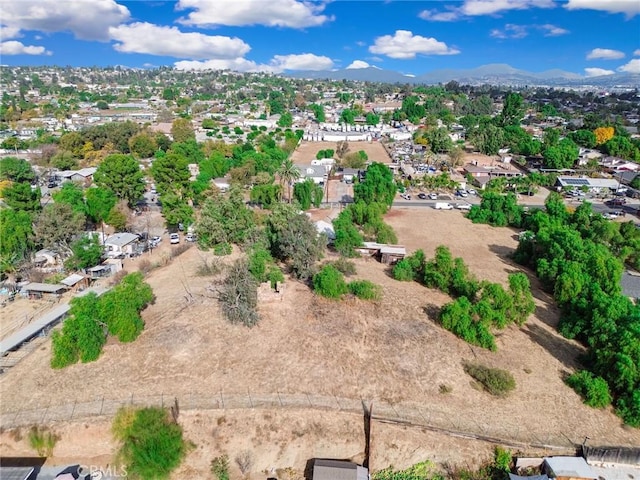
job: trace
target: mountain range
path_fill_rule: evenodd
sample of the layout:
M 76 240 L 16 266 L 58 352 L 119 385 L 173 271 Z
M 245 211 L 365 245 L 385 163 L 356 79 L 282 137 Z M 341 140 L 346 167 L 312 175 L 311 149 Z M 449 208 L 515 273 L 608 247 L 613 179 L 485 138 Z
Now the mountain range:
M 507 64 L 489 64 L 472 69 L 447 69 L 435 70 L 416 76 L 403 74 L 397 71 L 381 69 L 377 67 L 354 68 L 326 71 L 299 71 L 288 74 L 287 76 L 297 78 L 365 81 L 386 83 L 433 84 L 446 83 L 450 81 L 471 85 L 490 84 L 500 85 L 561 86 L 587 86 L 610 87 L 616 86 L 634 88 L 640 87 L 640 74 L 619 73 L 594 77 L 587 77 L 557 69 L 549 70 L 537 73 L 514 68 Z

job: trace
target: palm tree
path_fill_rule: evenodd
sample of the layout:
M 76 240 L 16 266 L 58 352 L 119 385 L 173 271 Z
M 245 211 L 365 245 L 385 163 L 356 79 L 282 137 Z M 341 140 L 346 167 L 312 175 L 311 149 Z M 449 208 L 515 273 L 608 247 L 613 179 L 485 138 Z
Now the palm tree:
M 290 158 L 286 158 L 283 162 L 277 172 L 280 178 L 281 182 L 286 182 L 287 184 L 288 198 L 290 204 L 291 202 L 291 183 L 300 178 L 300 171 L 298 167 L 294 164 Z

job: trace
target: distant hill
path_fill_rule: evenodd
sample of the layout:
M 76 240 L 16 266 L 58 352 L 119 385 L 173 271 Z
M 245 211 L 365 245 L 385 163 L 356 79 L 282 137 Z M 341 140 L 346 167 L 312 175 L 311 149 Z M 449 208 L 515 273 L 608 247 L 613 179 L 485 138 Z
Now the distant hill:
M 447 69 L 435 70 L 416 76 L 405 75 L 399 72 L 372 67 L 358 69 L 354 68 L 329 71 L 297 71 L 286 75 L 295 78 L 366 81 L 388 83 L 431 84 L 446 83 L 450 81 L 456 81 L 463 84 L 477 85 L 482 84 L 508 85 L 555 86 L 572 86 L 589 85 L 605 87 L 619 86 L 626 87 L 640 87 L 640 75 L 624 73 L 594 77 L 584 77 L 575 73 L 554 69 L 536 73 L 518 69 L 506 64 L 488 64 L 472 69 Z

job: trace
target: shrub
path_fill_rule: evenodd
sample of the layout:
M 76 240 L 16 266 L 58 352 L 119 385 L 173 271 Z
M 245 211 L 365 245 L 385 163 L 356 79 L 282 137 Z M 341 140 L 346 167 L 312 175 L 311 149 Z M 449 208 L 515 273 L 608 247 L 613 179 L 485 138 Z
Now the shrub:
M 611 404 L 612 399 L 607 382 L 601 377 L 595 377 L 590 371 L 582 370 L 571 375 L 566 379 L 566 383 L 578 393 L 583 399 L 585 404 L 594 408 L 603 408 Z
M 239 259 L 232 265 L 223 285 L 218 298 L 221 304 L 223 313 L 231 323 L 239 323 L 249 327 L 256 325 L 259 320 L 259 316 L 256 310 L 257 304 L 257 288 L 258 284 L 249 271 L 246 260 Z
M 213 459 L 211 463 L 211 471 L 215 476 L 219 480 L 229 480 L 229 460 L 227 455 L 223 455 Z
M 466 363 L 464 367 L 465 372 L 482 385 L 487 392 L 495 396 L 505 396 L 516 387 L 515 380 L 509 371 L 499 369 L 491 368 L 483 365 Z
M 346 276 L 356 275 L 356 266 L 354 262 L 347 259 L 348 258 L 340 257 L 339 259 L 331 263 L 336 269 Z
M 232 252 L 232 248 L 231 244 L 224 242 L 226 243 L 220 243 L 215 245 L 213 249 L 213 251 L 214 255 L 219 256 L 223 256 L 230 255 Z
M 329 264 L 324 266 L 313 278 L 313 283 L 314 289 L 318 294 L 328 298 L 338 299 L 349 290 L 348 289 L 342 273 L 333 266 Z
M 222 271 L 223 267 L 220 261 L 216 258 L 208 259 L 203 257 L 201 262 L 198 266 L 196 270 L 196 276 L 213 276 L 218 274 Z
M 402 281 L 413 281 L 415 278 L 413 269 L 409 260 L 405 258 L 399 261 L 394 265 L 393 270 L 393 276 L 395 280 Z
M 186 453 L 187 447 L 183 435 L 182 428 L 172 421 L 166 409 L 158 408 L 147 408 L 136 410 L 124 408 L 117 413 L 112 427 L 115 438 L 122 443 L 118 452 L 118 459 L 125 467 L 130 478 L 137 479 L 162 479 L 169 478 L 171 472 L 180 464 Z
M 349 283 L 348 288 L 351 293 L 361 299 L 366 300 L 379 300 L 381 297 L 381 287 L 367 280 L 357 280 Z
M 48 457 L 52 456 L 54 447 L 57 442 L 58 438 L 55 434 L 49 431 L 44 427 L 33 426 L 30 430 L 28 435 L 29 443 L 32 449 L 34 449 L 40 457 Z
M 269 271 L 268 276 L 268 280 L 270 283 L 272 288 L 275 288 L 277 283 L 279 283 L 284 282 L 285 278 L 282 272 L 278 267 L 274 265 Z

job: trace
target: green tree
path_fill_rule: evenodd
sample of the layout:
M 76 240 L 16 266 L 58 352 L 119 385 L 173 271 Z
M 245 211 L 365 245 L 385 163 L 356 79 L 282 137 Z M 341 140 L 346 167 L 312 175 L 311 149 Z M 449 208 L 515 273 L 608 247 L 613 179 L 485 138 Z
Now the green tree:
M 274 209 L 272 213 L 268 218 L 266 224 L 266 233 L 272 255 L 277 259 L 288 264 L 294 277 L 304 279 L 310 278 L 313 274 L 314 263 L 322 257 L 324 245 L 314 225 L 306 215 L 299 213 L 292 205 L 279 204 Z
M 131 153 L 138 158 L 151 158 L 158 149 L 155 136 L 148 132 L 140 132 L 129 139 L 128 143 Z
M 144 176 L 137 161 L 131 155 L 114 154 L 106 157 L 98 167 L 94 176 L 94 180 L 98 186 L 105 188 L 113 192 L 118 199 L 124 200 L 132 207 L 145 191 L 145 185 L 143 181 Z
M 425 132 L 424 137 L 427 141 L 430 148 L 434 153 L 447 153 L 451 151 L 453 147 L 453 142 L 449 136 L 448 129 L 444 128 L 430 128 Z
M 28 212 L 16 210 L 9 208 L 0 208 L 0 264 L 2 269 L 5 270 L 9 267 L 13 266 L 25 258 L 33 245 L 33 237 L 32 218 Z
M 173 138 L 174 142 L 186 142 L 190 140 L 195 140 L 195 134 L 191 120 L 183 118 L 178 118 L 173 121 L 171 129 L 171 134 Z
M 366 118 L 366 124 L 369 125 L 378 125 L 380 122 L 380 116 L 374 113 L 369 112 L 371 113 L 367 113 Z
M 355 118 L 356 116 L 354 111 L 348 108 L 347 108 L 342 111 L 340 116 L 339 123 L 343 123 L 352 125 L 355 124 Z
M 291 184 L 297 180 L 300 176 L 300 170 L 293 162 L 289 157 L 282 162 L 277 172 L 282 182 L 287 185 L 288 199 L 290 204 L 292 200 L 291 193 Z
M 374 162 L 366 170 L 364 181 L 361 183 L 357 183 L 354 187 L 354 198 L 356 202 L 361 200 L 368 204 L 375 203 L 380 203 L 389 206 L 393 203 L 397 190 L 392 173 L 388 166 L 382 163 Z
M 280 117 L 277 123 L 278 126 L 283 128 L 287 128 L 292 126 L 293 120 L 292 114 L 289 112 L 283 112 Z
M 85 202 L 86 214 L 91 221 L 95 223 L 105 222 L 111 211 L 116 206 L 117 199 L 115 195 L 112 191 L 102 187 L 94 187 L 86 189 L 85 194 L 86 198 Z
M 260 318 L 257 310 L 257 282 L 251 273 L 246 259 L 238 259 L 231 266 L 220 291 L 218 299 L 222 306 L 222 310 L 227 319 L 234 324 L 241 324 L 248 327 L 253 327 L 259 322 Z
M 13 157 L 5 157 L 0 160 L 0 180 L 9 180 L 13 182 L 24 183 L 31 183 L 37 177 L 30 164 L 26 160 Z
M 497 118 L 499 125 L 503 127 L 509 125 L 519 125 L 525 113 L 525 109 L 522 95 L 514 92 L 509 92 L 506 96 L 501 114 Z
M 468 137 L 469 141 L 474 145 L 477 150 L 486 155 L 496 155 L 505 142 L 504 137 L 504 131 L 499 127 L 488 121 L 481 121 L 478 126 L 470 131 Z
M 315 119 L 318 123 L 322 123 L 326 121 L 325 111 L 323 106 L 318 104 L 311 104 L 307 107 L 314 113 Z
M 300 205 L 303 210 L 307 210 L 313 205 L 317 209 L 320 205 L 324 193 L 322 187 L 318 185 L 311 179 L 308 179 L 303 182 L 299 182 L 295 184 L 293 194 L 295 199 Z
M 86 209 L 83 190 L 76 182 L 64 182 L 60 190 L 53 193 L 52 197 L 55 202 L 69 204 L 75 212 L 85 213 Z
M 34 226 L 34 231 L 36 243 L 48 248 L 70 252 L 70 246 L 71 242 L 79 233 L 83 231 L 85 224 L 85 216 L 80 212 L 74 211 L 70 204 L 63 203 L 54 203 L 46 206 L 39 215 L 36 220 Z
M 247 208 L 242 197 L 242 192 L 233 188 L 228 198 L 221 197 L 208 199 L 202 207 L 199 220 L 196 224 L 196 231 L 199 245 L 204 248 L 212 248 L 216 245 L 226 243 L 242 244 L 252 238 L 256 228 L 256 223 L 253 211 Z
M 95 266 L 100 262 L 102 256 L 103 250 L 97 235 L 86 235 L 71 244 L 71 248 L 73 255 L 65 264 L 66 267 L 72 269 L 83 269 Z
M 40 203 L 41 193 L 39 188 L 32 188 L 29 183 L 21 183 L 17 182 L 2 190 L 2 194 L 4 202 L 7 206 L 15 210 L 29 212 L 31 213 L 39 211 L 41 207 Z
M 151 171 L 157 188 L 161 195 L 171 193 L 181 198 L 189 191 L 190 183 L 190 172 L 188 166 L 189 162 L 187 158 L 181 155 L 169 151 L 169 152 L 157 155 L 151 167 Z

